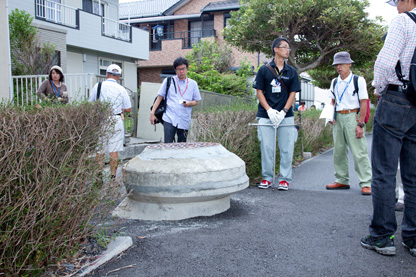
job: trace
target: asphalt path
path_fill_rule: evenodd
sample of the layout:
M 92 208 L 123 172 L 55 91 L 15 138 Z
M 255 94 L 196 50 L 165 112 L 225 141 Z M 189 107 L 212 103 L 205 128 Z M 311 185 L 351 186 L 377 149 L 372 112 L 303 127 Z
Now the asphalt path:
M 211 217 L 201 217 L 177 221 L 125 221 L 119 226 L 125 234 L 133 238 L 134 244 L 132 248 L 95 271 L 90 276 L 284 276 L 416 276 L 416 257 L 412 257 L 401 245 L 400 228 L 396 234 L 397 255 L 390 257 L 381 255 L 360 246 L 360 238 L 368 233 L 368 227 L 372 210 L 371 196 L 362 196 L 354 170 L 352 158 L 350 155 L 350 164 L 351 190 L 329 191 L 325 189 L 325 185 L 334 182 L 333 172 L 332 149 L 301 164 L 293 170 L 294 180 L 288 192 L 274 189 L 261 190 L 253 186 L 231 196 L 231 208 L 225 212 Z M 399 224 L 403 213 L 396 212 Z M 371 143 L 371 135 L 367 135 L 367 142 Z

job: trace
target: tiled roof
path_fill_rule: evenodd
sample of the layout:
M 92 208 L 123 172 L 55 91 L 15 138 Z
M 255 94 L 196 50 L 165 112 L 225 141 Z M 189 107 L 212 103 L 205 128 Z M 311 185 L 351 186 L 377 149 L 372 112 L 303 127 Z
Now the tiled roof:
M 122 19 L 130 17 L 131 18 L 144 17 L 159 16 L 163 14 L 167 10 L 183 0 L 145 0 L 143 1 L 130 2 L 124 3 L 120 3 L 119 8 L 119 18 Z
M 202 12 L 219 11 L 224 10 L 239 9 L 240 7 L 239 0 L 226 0 L 228 1 L 212 2 L 210 3 L 204 7 L 201 11 Z

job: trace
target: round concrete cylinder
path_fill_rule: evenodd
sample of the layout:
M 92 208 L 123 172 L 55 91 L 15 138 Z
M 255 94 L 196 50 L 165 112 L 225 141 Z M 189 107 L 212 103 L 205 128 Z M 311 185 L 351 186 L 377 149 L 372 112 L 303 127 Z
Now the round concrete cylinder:
M 226 211 L 230 206 L 230 194 L 243 190 L 250 184 L 245 171 L 245 163 L 239 157 L 225 149 L 221 144 L 215 143 L 173 143 L 147 146 L 142 153 L 128 162 L 123 169 L 123 179 L 129 195 L 116 209 L 112 214 L 122 218 L 148 220 L 177 220 L 200 216 L 209 216 Z

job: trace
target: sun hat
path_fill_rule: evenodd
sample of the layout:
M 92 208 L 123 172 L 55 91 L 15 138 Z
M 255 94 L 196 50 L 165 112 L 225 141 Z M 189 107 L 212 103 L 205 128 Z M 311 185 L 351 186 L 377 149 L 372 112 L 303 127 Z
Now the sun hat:
M 57 65 L 53 66 L 52 66 L 49 72 L 51 72 L 53 70 L 58 71 L 63 75 L 64 75 L 63 72 L 62 68 Z
M 115 64 L 110 64 L 112 65 L 109 65 L 106 71 L 108 73 L 110 73 L 114 75 L 121 75 L 122 71 L 120 67 L 119 66 Z
M 344 52 L 339 52 L 334 55 L 334 61 L 332 65 L 345 64 L 350 64 L 355 62 L 350 58 L 350 54 L 348 52 L 342 51 Z

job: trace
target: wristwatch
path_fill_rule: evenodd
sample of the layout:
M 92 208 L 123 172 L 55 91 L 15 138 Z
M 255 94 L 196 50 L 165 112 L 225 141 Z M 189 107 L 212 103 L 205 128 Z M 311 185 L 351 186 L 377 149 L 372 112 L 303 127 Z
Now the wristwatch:
M 288 109 L 284 108 L 283 107 L 283 111 L 286 113 L 288 113 Z
M 366 127 L 365 126 L 365 123 L 362 123 L 358 122 L 357 125 L 358 126 L 362 128 Z

